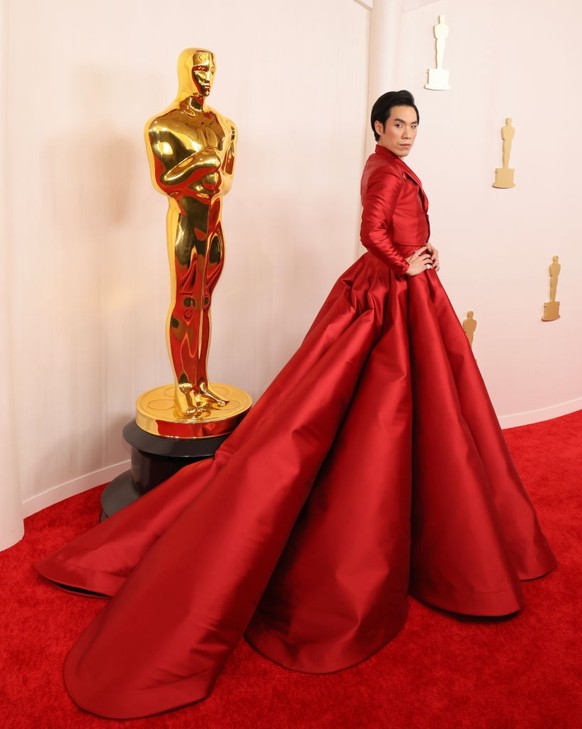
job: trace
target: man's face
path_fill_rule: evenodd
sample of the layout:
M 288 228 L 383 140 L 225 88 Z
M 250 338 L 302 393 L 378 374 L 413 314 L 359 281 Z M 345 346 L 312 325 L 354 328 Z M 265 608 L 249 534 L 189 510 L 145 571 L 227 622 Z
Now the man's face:
M 407 106 L 395 106 L 391 108 L 389 117 L 386 121 L 384 126 L 377 120 L 374 125 L 379 138 L 377 143 L 390 151 L 399 157 L 404 157 L 408 155 L 413 145 L 417 132 L 418 122 L 416 112 L 413 107 Z
M 210 92 L 214 77 L 215 69 L 214 59 L 211 53 L 198 53 L 193 57 L 192 74 L 192 78 L 196 88 L 201 95 L 208 96 Z

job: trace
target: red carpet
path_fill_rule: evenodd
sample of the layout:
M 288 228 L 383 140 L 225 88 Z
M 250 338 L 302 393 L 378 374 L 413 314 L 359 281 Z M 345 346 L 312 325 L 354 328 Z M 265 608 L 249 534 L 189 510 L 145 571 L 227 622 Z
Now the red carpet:
M 508 443 L 560 564 L 556 572 L 539 581 L 524 584 L 527 607 L 514 618 L 500 621 L 460 619 L 437 612 L 411 600 L 408 623 L 399 636 L 376 656 L 357 667 L 338 674 L 317 676 L 292 673 L 266 661 L 241 641 L 209 700 L 172 713 L 129 723 L 99 719 L 77 709 L 64 690 L 61 673 L 64 656 L 80 632 L 104 604 L 100 601 L 66 594 L 40 581 L 31 564 L 95 523 L 98 518 L 100 488 L 73 497 L 27 519 L 25 540 L 0 554 L 1 597 L 0 692 L 0 727 L 47 729 L 131 726 L 200 729 L 441 729 L 575 729 L 582 728 L 580 623 L 582 550 L 580 545 L 582 486 L 582 411 L 561 418 L 506 431 Z

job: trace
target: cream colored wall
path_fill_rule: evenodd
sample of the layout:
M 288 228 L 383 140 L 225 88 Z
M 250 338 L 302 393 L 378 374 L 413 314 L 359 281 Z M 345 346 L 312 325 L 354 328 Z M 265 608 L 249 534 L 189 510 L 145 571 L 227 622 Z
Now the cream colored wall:
M 579 82 L 582 53 L 579 36 L 582 19 L 582 6 L 575 0 L 552 3 L 541 0 L 490 0 L 479 4 L 448 0 L 402 14 L 398 84 L 414 92 L 421 111 L 421 128 L 410 162 L 422 178 L 430 197 L 433 240 L 442 252 L 442 278 L 460 318 L 473 308 L 478 322 L 474 350 L 503 425 L 511 425 L 538 420 L 582 408 L 582 222 L 579 199 L 582 162 L 582 137 L 578 131 L 582 110 Z M 445 14 L 450 29 L 444 64 L 450 71 L 451 91 L 436 92 L 423 89 L 427 68 L 435 66 L 432 28 L 439 14 Z M 516 130 L 511 157 L 517 187 L 509 190 L 493 189 L 494 169 L 501 166 L 500 130 L 506 117 L 511 117 Z M 553 255 L 559 255 L 562 266 L 558 289 L 562 318 L 550 324 L 539 321 L 549 294 L 547 270 Z
M 0 343 L 0 386 L 2 390 L 2 406 L 0 410 L 0 463 L 2 467 L 0 479 L 0 550 L 10 546 L 19 540 L 23 534 L 22 513 L 17 464 L 15 456 L 16 440 L 14 427 L 15 419 L 15 411 L 13 397 L 13 370 L 10 346 L 11 313 L 8 306 L 8 293 L 10 289 L 10 252 L 7 245 L 7 210 L 5 164 L 6 144 L 6 115 L 0 112 Z M 0 103 L 5 101 L 7 92 L 8 70 L 7 42 L 8 38 L 6 3 L 0 3 Z
M 235 183 L 225 203 L 226 267 L 214 297 L 210 377 L 232 383 L 258 395 L 299 343 L 334 279 L 353 259 L 359 214 L 358 192 L 365 120 L 369 10 L 350 0 L 294 0 L 293 4 L 259 0 L 177 0 L 166 6 L 154 1 L 73 0 L 3 2 L 9 36 L 5 164 L 6 246 L 10 252 L 11 355 L 17 416 L 12 423 L 25 513 L 107 480 L 125 467 L 129 453 L 120 431 L 132 417 L 136 395 L 172 379 L 164 337 L 169 283 L 165 243 L 165 200 L 151 186 L 142 136 L 145 120 L 171 103 L 177 88 L 175 68 L 179 51 L 188 46 L 208 47 L 216 53 L 218 71 L 209 103 L 237 122 L 240 138 Z

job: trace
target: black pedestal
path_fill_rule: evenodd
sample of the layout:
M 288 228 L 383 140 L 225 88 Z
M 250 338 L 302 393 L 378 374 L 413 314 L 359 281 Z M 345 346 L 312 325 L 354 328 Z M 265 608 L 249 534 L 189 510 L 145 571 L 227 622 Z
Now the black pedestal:
M 123 473 L 111 481 L 102 493 L 101 502 L 102 510 L 101 521 L 115 513 L 170 477 L 186 465 L 212 456 L 227 436 L 193 439 L 180 439 L 163 437 L 150 434 L 138 427 L 134 420 L 123 428 L 123 437 L 132 446 L 131 459 L 131 470 Z

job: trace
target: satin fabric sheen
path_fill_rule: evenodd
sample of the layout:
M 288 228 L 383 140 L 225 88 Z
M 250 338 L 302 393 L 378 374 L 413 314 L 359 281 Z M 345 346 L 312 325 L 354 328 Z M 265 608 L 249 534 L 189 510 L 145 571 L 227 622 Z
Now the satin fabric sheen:
M 102 716 L 116 718 L 144 717 L 207 697 L 226 659 L 242 635 L 262 654 L 287 668 L 316 673 L 336 671 L 358 663 L 383 647 L 403 627 L 409 594 L 436 607 L 467 615 L 496 616 L 511 614 L 523 606 L 520 582 L 547 574 L 556 564 L 509 454 L 468 342 L 434 269 L 408 278 L 405 258 L 428 239 L 428 204 L 417 176 L 399 159 L 380 146 L 367 162 L 363 178 L 362 240 L 370 249 L 339 278 L 301 346 L 241 424 L 212 459 L 186 467 L 174 477 L 38 565 L 41 574 L 60 585 L 113 597 L 72 648 L 65 665 L 66 687 L 78 706 Z

